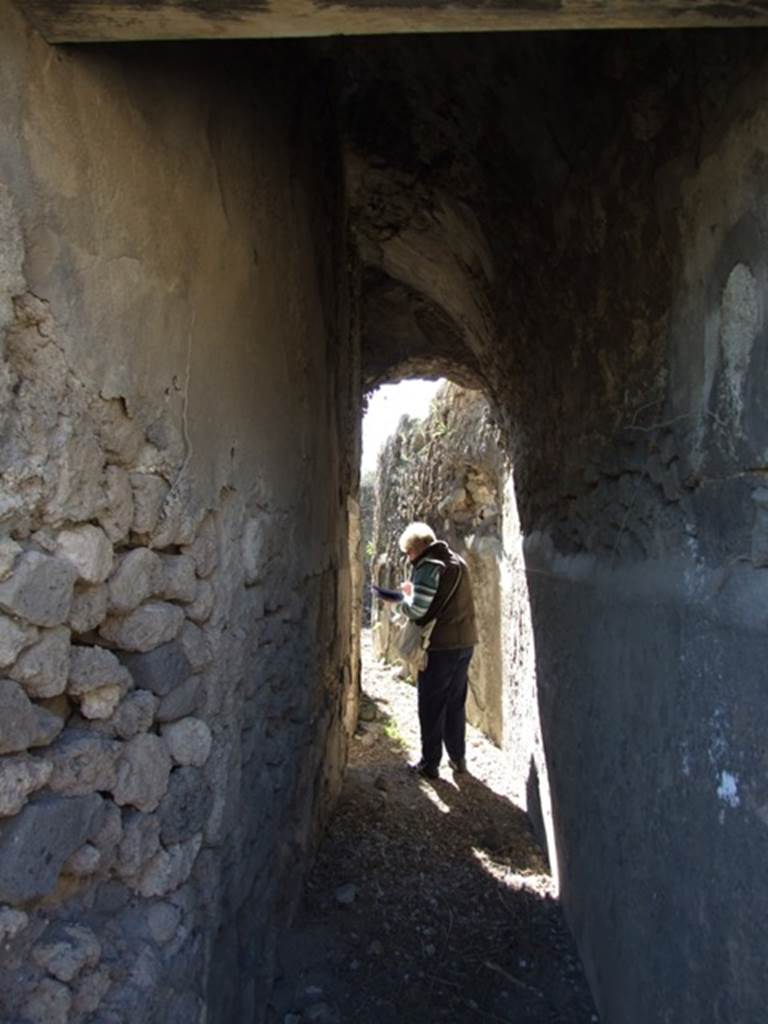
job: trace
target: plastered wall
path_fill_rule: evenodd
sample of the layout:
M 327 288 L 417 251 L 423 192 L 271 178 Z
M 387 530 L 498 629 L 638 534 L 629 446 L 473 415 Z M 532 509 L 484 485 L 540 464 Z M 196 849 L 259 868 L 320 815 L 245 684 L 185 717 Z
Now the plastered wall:
M 356 690 L 349 536 L 358 397 L 344 242 L 344 208 L 324 84 L 302 53 L 180 48 L 52 50 L 2 0 L 0 14 L 0 321 L 3 335 L 0 459 L 0 647 L 0 1018 L 34 1024 L 259 1020 L 271 980 L 275 934 L 289 919 L 322 817 L 338 785 Z

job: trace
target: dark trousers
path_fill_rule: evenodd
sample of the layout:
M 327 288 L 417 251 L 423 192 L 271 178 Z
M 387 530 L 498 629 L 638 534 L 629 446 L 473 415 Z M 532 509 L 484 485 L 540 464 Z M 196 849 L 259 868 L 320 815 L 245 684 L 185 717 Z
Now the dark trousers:
M 458 649 L 429 651 L 427 667 L 418 675 L 418 707 L 422 748 L 422 760 L 429 768 L 437 768 L 441 762 L 443 742 L 450 758 L 456 762 L 465 756 L 465 709 L 468 681 L 468 670 L 473 651 L 472 647 Z

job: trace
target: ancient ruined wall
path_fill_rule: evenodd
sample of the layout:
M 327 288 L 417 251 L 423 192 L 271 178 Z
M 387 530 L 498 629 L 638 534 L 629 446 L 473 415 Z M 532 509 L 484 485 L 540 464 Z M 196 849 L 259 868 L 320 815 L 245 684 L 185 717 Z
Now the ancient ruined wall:
M 740 33 L 577 36 L 412 43 L 387 53 L 355 95 L 350 119 L 363 255 L 369 267 L 374 323 L 364 349 L 369 379 L 398 376 L 404 368 L 457 366 L 481 381 L 501 415 L 505 445 L 514 462 L 522 550 L 505 531 L 504 593 L 529 597 L 529 617 L 506 614 L 516 604 L 505 596 L 504 676 L 517 682 L 504 707 L 530 809 L 551 799 L 550 855 L 559 869 L 563 899 L 604 1020 L 612 1022 L 759 1020 L 768 995 L 758 957 L 768 906 L 754 882 L 766 857 L 763 675 L 765 572 L 765 230 L 766 85 L 765 35 Z M 361 110 L 389 84 L 373 133 L 366 129 Z M 377 342 L 389 332 L 396 338 L 392 356 Z
M 503 735 L 500 620 L 501 494 L 505 472 L 490 411 L 481 394 L 447 384 L 436 395 L 429 416 L 420 422 L 403 418 L 396 434 L 388 441 L 379 458 L 376 481 L 373 547 L 375 572 L 382 585 L 395 585 L 408 571 L 397 545 L 398 536 L 411 520 L 425 521 L 466 559 L 470 571 L 478 619 L 479 640 L 470 669 L 470 691 L 467 708 L 469 719 L 501 745 Z M 380 657 L 395 660 L 393 644 L 396 631 L 390 628 L 391 611 L 385 604 L 374 602 L 374 646 Z
M 350 559 L 347 524 L 358 393 L 343 276 L 343 216 L 332 129 L 310 61 L 289 52 L 254 60 L 238 50 L 52 51 L 2 1 L 0 13 L 0 324 L 3 336 L 0 531 L 0 1018 L 30 1024 L 259 1020 L 271 973 L 275 930 L 289 918 L 318 823 L 338 781 L 357 659 L 351 648 Z
M 767 726 L 759 701 L 765 647 L 762 625 L 753 614 L 766 601 L 760 554 L 764 402 L 761 365 L 764 355 L 762 217 L 765 77 L 745 39 L 697 39 L 618 47 L 605 66 L 627 89 L 623 115 L 606 134 L 601 152 L 592 152 L 587 200 L 572 192 L 555 209 L 552 230 L 565 280 L 553 305 L 551 287 L 534 273 L 524 310 L 506 320 L 506 331 L 520 343 L 522 446 L 529 452 L 517 464 L 538 695 L 563 896 L 601 1008 L 607 1020 L 758 1020 L 766 992 L 754 951 L 760 945 L 766 907 L 748 895 L 768 840 L 761 814 L 765 781 L 758 736 Z M 541 343 L 535 363 L 527 356 Z

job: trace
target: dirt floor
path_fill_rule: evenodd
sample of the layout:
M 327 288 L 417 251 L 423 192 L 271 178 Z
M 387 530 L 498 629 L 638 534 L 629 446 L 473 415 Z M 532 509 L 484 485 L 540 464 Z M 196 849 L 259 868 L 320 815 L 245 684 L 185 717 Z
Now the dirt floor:
M 453 1024 L 594 1024 L 598 1019 L 570 936 L 565 926 L 544 857 L 532 835 L 526 815 L 507 798 L 503 754 L 477 731 L 468 729 L 468 775 L 454 775 L 444 761 L 439 781 L 422 780 L 408 771 L 407 763 L 419 758 L 415 687 L 397 678 L 397 671 L 373 660 L 368 635 L 364 635 L 362 714 L 341 796 L 306 889 L 304 905 L 280 952 L 280 970 L 269 1012 L 269 1024 L 426 1024 L 437 1021 Z

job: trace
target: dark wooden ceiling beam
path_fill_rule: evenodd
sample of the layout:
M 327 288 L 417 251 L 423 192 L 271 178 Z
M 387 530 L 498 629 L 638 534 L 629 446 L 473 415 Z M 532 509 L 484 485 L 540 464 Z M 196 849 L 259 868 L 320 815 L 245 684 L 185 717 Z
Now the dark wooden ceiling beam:
M 452 0 L 348 0 L 339 3 L 326 0 L 122 0 L 16 0 L 19 6 L 45 38 L 53 43 L 174 39 L 225 39 L 433 32 L 464 32 L 636 28 L 664 28 L 768 26 L 768 0 Z

